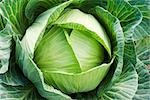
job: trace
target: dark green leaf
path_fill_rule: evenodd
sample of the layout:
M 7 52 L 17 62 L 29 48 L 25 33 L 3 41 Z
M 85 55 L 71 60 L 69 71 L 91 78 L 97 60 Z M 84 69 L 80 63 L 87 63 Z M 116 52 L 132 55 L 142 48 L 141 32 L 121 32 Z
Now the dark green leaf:
M 150 66 L 150 36 L 143 39 L 144 40 L 137 41 L 136 46 L 136 50 L 138 59 L 140 59 L 145 65 Z
M 0 83 L 0 100 L 46 100 L 40 96 L 37 91 L 36 88 L 31 85 L 25 86 L 13 86 L 13 87 L 9 85 L 6 85 L 2 83 Z
M 143 16 L 142 23 L 141 21 L 140 25 L 137 26 L 134 30 L 133 39 L 134 37 L 135 41 L 143 39 L 148 36 L 150 36 L 150 26 L 149 28 L 150 24 L 150 1 L 148 0 L 125 0 L 127 1 L 132 5 L 139 8 Z
M 12 28 L 16 35 L 22 36 L 24 33 L 28 25 L 28 21 L 25 16 L 25 8 L 28 2 L 28 0 L 3 0 L 0 4 L 0 10 L 1 8 L 0 14 L 2 14 L 2 16 L 9 22 L 12 27 Z
M 30 18 L 30 21 L 32 21 L 41 13 L 47 10 L 48 9 L 49 9 L 62 3 L 66 1 L 70 1 L 68 0 L 30 0 L 28 4 L 27 5 L 25 12 L 26 15 L 29 20 Z
M 133 100 L 149 100 L 150 98 L 150 94 L 149 96 L 150 92 L 150 74 L 148 70 L 147 71 L 146 67 L 143 62 L 141 62 L 138 58 L 137 60 L 136 68 L 138 75 L 138 90 L 136 92 L 135 97 L 134 95 Z
M 117 17 L 120 21 L 121 25 L 123 29 L 123 31 L 128 31 L 130 29 L 134 28 L 141 22 L 142 18 L 142 16 L 139 10 L 140 9 L 136 9 L 138 8 L 132 6 L 123 0 L 108 0 L 108 4 L 106 9 L 113 15 Z
M 115 83 L 114 82 L 112 86 L 108 86 L 107 89 L 104 90 L 106 91 L 100 90 L 104 88 L 103 86 L 100 87 L 98 92 L 97 94 L 99 97 L 99 99 L 106 100 L 131 100 L 135 94 L 136 91 L 138 86 L 138 76 L 135 69 L 134 70 L 134 65 L 128 61 L 126 59 L 126 62 L 123 67 L 123 71 L 122 73 Z

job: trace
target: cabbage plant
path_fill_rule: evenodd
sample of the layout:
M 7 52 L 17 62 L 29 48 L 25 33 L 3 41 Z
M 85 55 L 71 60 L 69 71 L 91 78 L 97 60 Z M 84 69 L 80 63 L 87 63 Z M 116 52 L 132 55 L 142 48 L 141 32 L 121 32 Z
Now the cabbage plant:
M 150 61 L 149 57 L 150 55 L 150 49 L 149 45 L 150 41 L 150 4 L 148 0 L 2 0 L 0 3 L 0 75 L 0 99 L 5 100 L 9 99 L 22 100 L 69 100 L 73 99 L 106 100 L 150 100 L 150 76 L 149 71 Z

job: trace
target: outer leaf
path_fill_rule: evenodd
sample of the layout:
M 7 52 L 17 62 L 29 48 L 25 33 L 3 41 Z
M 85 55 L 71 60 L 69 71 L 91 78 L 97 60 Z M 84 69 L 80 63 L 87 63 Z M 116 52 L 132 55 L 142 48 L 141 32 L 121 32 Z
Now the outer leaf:
M 136 50 L 138 59 L 140 59 L 145 65 L 150 66 L 150 36 L 143 39 L 144 40 L 137 41 Z
M 105 27 L 106 30 L 107 28 L 107 32 L 111 42 L 113 49 L 112 47 L 113 51 L 112 49 L 113 53 L 113 55 L 116 55 L 116 57 L 114 65 L 116 69 L 114 73 L 113 79 L 112 80 L 112 84 L 117 78 L 118 77 L 119 77 L 122 71 L 123 64 L 123 60 L 124 44 L 124 37 L 122 29 L 120 23 L 118 19 L 112 15 L 107 11 L 100 7 L 95 7 L 97 8 L 92 9 L 92 11 L 91 11 Z
M 3 0 L 0 4 L 0 12 L 5 19 L 11 24 L 13 30 L 16 34 L 17 35 L 21 36 L 23 35 L 25 31 L 27 26 L 28 26 L 28 22 L 24 14 L 26 4 L 28 3 L 28 0 Z
M 11 33 L 11 28 L 8 24 L 8 27 L 7 25 L 5 29 L 4 27 L 4 29 L 0 31 L 0 74 L 4 73 L 8 70 L 9 62 L 10 55 L 12 42 L 12 33 L 11 35 L 12 31 Z
M 4 74 L 0 75 L 0 83 L 3 83 L 7 85 L 16 86 L 23 86 L 30 83 L 24 76 L 23 74 L 15 62 L 14 55 L 11 55 L 10 63 L 9 66 L 9 70 Z
M 143 64 L 138 58 L 137 61 L 136 68 L 138 75 L 138 90 L 136 92 L 135 97 L 134 95 L 133 100 L 149 100 L 150 98 L 150 94 L 149 96 L 150 92 L 150 74 L 148 70 L 147 71 L 145 64 L 144 66 L 144 62 Z
M 125 32 L 125 37 L 127 36 L 128 38 L 128 35 L 131 35 L 131 32 L 126 32 L 124 31 L 129 31 L 131 28 L 132 30 L 141 22 L 142 18 L 141 12 L 137 8 L 132 6 L 128 3 L 123 0 L 108 0 L 108 4 L 106 9 L 107 9 L 110 13 L 118 18 L 120 22 L 124 32 Z
M 90 9 L 94 7 L 99 5 L 102 6 L 104 3 L 103 4 L 104 0 L 73 0 L 74 2 L 75 7 L 76 6 L 83 11 L 87 13 L 88 13 Z M 102 5 L 100 5 L 100 4 L 101 4 Z
M 0 100 L 36 100 L 34 99 L 39 100 L 46 100 L 40 96 L 35 88 L 35 87 L 32 86 L 32 85 L 21 87 L 23 86 L 12 86 L 14 87 L 0 83 Z
M 124 59 L 130 59 L 130 61 L 135 67 L 136 63 L 136 57 L 137 55 L 136 54 L 135 45 L 133 41 L 132 37 L 130 37 L 131 39 L 127 41 L 125 41 L 124 54 Z
M 64 100 L 69 99 L 71 98 L 57 90 L 50 86 L 44 83 L 44 80 L 42 72 L 40 70 L 33 61 L 28 54 L 29 53 L 26 53 L 24 49 L 21 45 L 20 41 L 19 40 L 16 42 L 17 44 L 16 48 L 17 52 L 17 60 L 19 64 L 21 69 L 26 77 L 32 82 L 37 89 L 40 95 L 45 98 L 48 99 L 58 100 L 59 99 Z
M 141 40 L 144 39 L 148 36 L 150 37 L 150 26 L 149 28 L 150 24 L 150 19 L 148 19 L 144 18 L 140 24 L 140 25 L 137 26 L 134 30 L 133 37 L 135 41 Z
M 70 1 L 68 0 L 30 0 L 28 4 L 27 5 L 25 12 L 26 15 L 28 19 L 33 20 L 34 20 L 35 16 L 36 18 L 39 13 L 40 15 L 40 13 L 45 11 L 46 10 L 58 5 L 66 1 Z
M 138 84 L 138 89 L 133 99 L 136 100 L 146 100 L 150 99 L 150 95 L 149 97 L 150 91 L 150 75 L 148 71 L 145 67 L 147 67 L 146 65 L 150 66 L 150 48 L 149 44 L 150 38 L 149 39 L 150 35 L 150 27 L 149 29 L 150 23 L 150 4 L 149 0 L 128 0 L 131 5 L 135 5 L 134 6 L 139 8 L 143 15 L 143 19 L 141 23 L 134 29 L 134 32 L 133 37 L 136 42 L 136 50 L 138 59 L 137 60 L 136 69 L 138 73 L 139 78 L 138 80 L 139 86 Z M 145 66 L 144 64 L 145 62 Z
M 128 59 L 128 63 L 129 61 L 132 65 L 133 63 L 134 68 L 135 68 L 137 61 L 136 62 L 137 53 L 136 55 L 135 45 L 133 41 L 132 37 L 127 37 L 131 39 L 127 40 L 126 39 L 125 46 L 125 50 L 123 51 L 125 51 L 124 55 L 125 63 L 126 63 Z M 140 81 L 138 77 L 138 83 Z M 136 69 L 137 73 L 138 74 L 139 74 L 137 70 Z M 139 83 L 138 86 L 139 88 Z M 134 93 L 135 93 L 135 92 L 134 91 Z M 133 97 L 133 96 L 132 95 L 132 97 Z
M 99 94 L 98 94 L 100 99 L 105 100 L 115 100 L 113 99 L 118 100 L 132 100 L 133 97 L 137 89 L 138 85 L 138 76 L 135 69 L 134 70 L 134 66 L 130 62 L 126 61 L 126 63 L 124 65 L 123 71 L 121 75 L 118 79 L 118 81 L 116 81 L 113 85 L 106 89 L 104 93 L 99 92 L 101 93 Z
M 138 7 L 143 15 L 143 18 L 141 23 L 139 23 L 141 24 L 137 26 L 134 30 L 134 34 L 133 34 L 135 41 L 143 39 L 148 36 L 150 36 L 150 26 L 149 28 L 150 24 L 150 12 L 149 14 L 150 10 L 150 4 L 149 0 L 127 0 L 130 4 L 136 7 Z
M 113 66 L 116 66 L 115 72 L 114 73 L 112 79 L 111 78 L 109 82 L 109 79 L 111 76 L 106 77 L 107 81 L 104 81 L 104 83 L 100 85 L 99 89 L 98 90 L 97 94 L 100 100 L 101 99 L 109 99 L 107 100 L 119 99 L 124 100 L 129 99 L 127 100 L 132 99 L 137 89 L 138 83 L 138 79 L 136 71 L 133 66 L 131 62 L 125 61 L 126 62 L 122 71 L 123 58 L 122 60 L 123 54 L 123 50 L 122 50 L 124 46 L 123 39 L 123 33 L 118 19 L 112 15 L 107 11 L 99 7 L 97 7 L 93 10 L 95 11 L 94 13 L 97 18 L 99 18 L 100 21 L 104 23 L 106 29 L 108 29 L 109 36 L 111 39 L 111 41 L 115 40 L 117 42 L 112 42 L 114 49 L 113 48 L 115 55 L 117 55 L 116 63 L 113 64 Z M 111 71 L 113 71 L 112 69 Z
M 150 8 L 150 4 L 149 0 L 125 0 L 127 1 L 132 5 L 138 7 L 142 13 L 144 18 L 150 19 L 150 12 L 149 14 Z
M 9 70 L 3 74 L 0 75 L 0 99 L 3 100 L 7 100 L 9 99 L 14 100 L 18 99 L 23 100 L 27 100 L 35 98 L 43 99 L 38 93 L 36 89 L 34 89 L 36 88 L 30 85 L 32 85 L 24 76 L 19 68 L 16 64 L 15 59 L 15 54 L 14 56 L 15 52 L 14 45 L 13 45 L 10 58 L 8 62 L 9 62 Z

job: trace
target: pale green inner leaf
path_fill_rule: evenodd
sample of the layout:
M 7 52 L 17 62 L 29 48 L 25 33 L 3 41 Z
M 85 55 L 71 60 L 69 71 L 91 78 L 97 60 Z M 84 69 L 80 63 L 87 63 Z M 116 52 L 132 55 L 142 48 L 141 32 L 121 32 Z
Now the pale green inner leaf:
M 81 70 L 78 62 L 72 50 L 72 49 L 68 43 L 63 30 L 62 28 L 54 27 L 44 36 L 44 37 L 41 41 L 39 45 L 35 51 L 35 61 L 38 66 L 41 70 L 57 71 L 59 70 L 63 72 L 76 73 L 81 72 Z
M 70 9 L 64 13 L 54 24 L 56 24 L 63 27 L 65 26 L 65 28 L 68 28 L 73 27 L 79 30 L 90 31 L 93 37 L 94 38 L 102 44 L 107 51 L 110 56 L 111 56 L 111 46 L 110 41 L 106 33 L 103 28 L 100 24 L 92 15 L 84 13 L 77 9 Z
M 97 41 L 89 35 L 89 36 L 85 34 L 88 32 L 73 30 L 71 33 L 70 38 L 72 47 L 75 54 L 81 66 L 82 71 L 84 71 L 92 68 L 93 67 L 100 65 L 101 61 L 102 62 L 104 58 L 104 53 L 103 48 L 98 41 Z

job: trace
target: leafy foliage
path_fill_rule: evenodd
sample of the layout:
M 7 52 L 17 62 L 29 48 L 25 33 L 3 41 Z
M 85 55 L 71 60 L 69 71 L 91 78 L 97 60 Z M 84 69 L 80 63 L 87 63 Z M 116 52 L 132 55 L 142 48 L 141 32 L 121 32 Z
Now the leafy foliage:
M 150 98 L 150 46 L 150 4 L 149 0 L 71 0 L 0 0 L 0 100 L 7 100 L 9 99 L 14 100 L 29 100 L 33 99 L 42 100 L 68 100 L 72 99 L 91 100 L 149 100 Z

